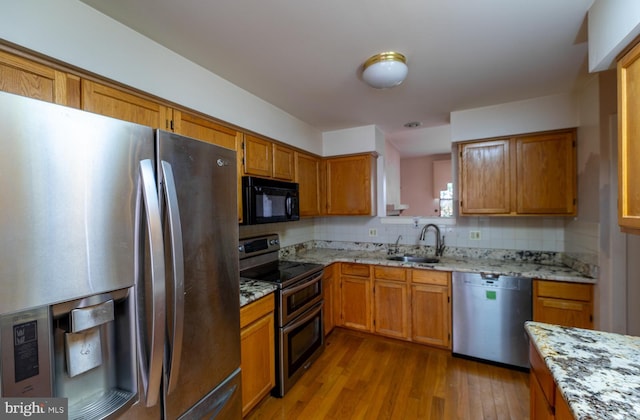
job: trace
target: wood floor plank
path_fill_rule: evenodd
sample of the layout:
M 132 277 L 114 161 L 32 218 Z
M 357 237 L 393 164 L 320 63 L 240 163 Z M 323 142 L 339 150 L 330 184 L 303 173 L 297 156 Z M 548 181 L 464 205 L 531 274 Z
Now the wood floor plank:
M 337 419 L 342 420 L 369 419 L 417 419 L 448 420 L 529 419 L 529 373 L 451 356 L 449 351 L 344 329 L 338 328 L 328 337 L 325 351 L 283 398 L 267 397 L 247 416 L 246 420 L 279 419 L 285 420 L 310 419 Z

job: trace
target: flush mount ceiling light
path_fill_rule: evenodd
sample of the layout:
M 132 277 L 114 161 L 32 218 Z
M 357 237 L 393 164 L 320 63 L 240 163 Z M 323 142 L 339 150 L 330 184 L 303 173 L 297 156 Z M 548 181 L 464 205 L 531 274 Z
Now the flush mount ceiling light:
M 407 76 L 408 68 L 406 64 L 406 59 L 403 54 L 395 52 L 384 52 L 371 57 L 364 63 L 362 77 L 365 82 L 371 86 L 378 89 L 390 88 L 401 84 Z

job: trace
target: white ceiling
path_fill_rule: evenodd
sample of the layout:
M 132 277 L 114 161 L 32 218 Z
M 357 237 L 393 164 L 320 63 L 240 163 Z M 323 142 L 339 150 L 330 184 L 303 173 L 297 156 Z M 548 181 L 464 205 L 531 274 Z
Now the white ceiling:
M 447 125 L 451 111 L 473 108 L 569 91 L 587 71 L 586 15 L 592 0 L 297 0 L 82 0 L 88 4 L 172 50 L 322 131 L 376 124 L 398 148 L 402 155 L 448 152 L 441 146 L 432 146 L 428 127 Z M 362 63 L 371 55 L 391 49 L 407 56 L 409 74 L 405 82 L 396 88 L 378 91 L 364 84 L 360 77 Z M 407 129 L 402 125 L 410 121 L 422 122 L 421 128 Z

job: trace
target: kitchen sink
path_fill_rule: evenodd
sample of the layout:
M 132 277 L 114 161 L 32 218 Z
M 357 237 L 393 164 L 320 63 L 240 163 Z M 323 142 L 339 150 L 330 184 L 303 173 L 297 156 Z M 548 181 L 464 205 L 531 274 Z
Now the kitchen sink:
M 406 256 L 393 256 L 387 257 L 387 260 L 396 261 L 406 262 L 421 263 L 439 263 L 439 258 L 434 257 L 414 256 L 410 256 L 404 255 Z

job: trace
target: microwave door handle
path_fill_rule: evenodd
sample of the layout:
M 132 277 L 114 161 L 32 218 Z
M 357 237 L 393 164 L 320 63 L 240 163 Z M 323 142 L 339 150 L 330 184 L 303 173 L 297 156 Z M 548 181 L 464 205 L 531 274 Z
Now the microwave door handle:
M 292 217 L 292 201 L 293 201 L 291 196 L 290 193 L 287 193 L 285 200 L 285 207 L 286 217 L 287 219 L 291 219 Z
M 163 239 L 159 204 L 153 166 L 151 160 L 147 159 L 139 162 L 139 176 L 136 203 L 135 226 L 135 243 L 137 248 L 135 254 L 137 310 L 137 336 L 140 373 L 144 391 L 143 402 L 146 407 L 152 407 L 158 403 L 162 374 L 164 344 L 165 300 L 165 281 Z M 144 267 L 145 263 L 144 248 L 143 243 L 146 232 L 149 242 L 150 272 L 150 296 L 146 296 L 144 292 L 145 288 Z M 151 310 L 151 338 L 148 349 L 146 343 L 146 323 L 145 302 L 140 299 L 148 300 Z M 143 216 L 146 223 L 142 226 Z
M 173 309 L 172 332 L 168 372 L 169 376 L 167 394 L 174 391 L 178 382 L 184 330 L 184 266 L 182 233 L 175 181 L 171 165 L 167 161 L 162 161 L 161 165 L 163 189 L 167 212 L 173 272 L 172 276 L 174 289 L 173 294 Z

